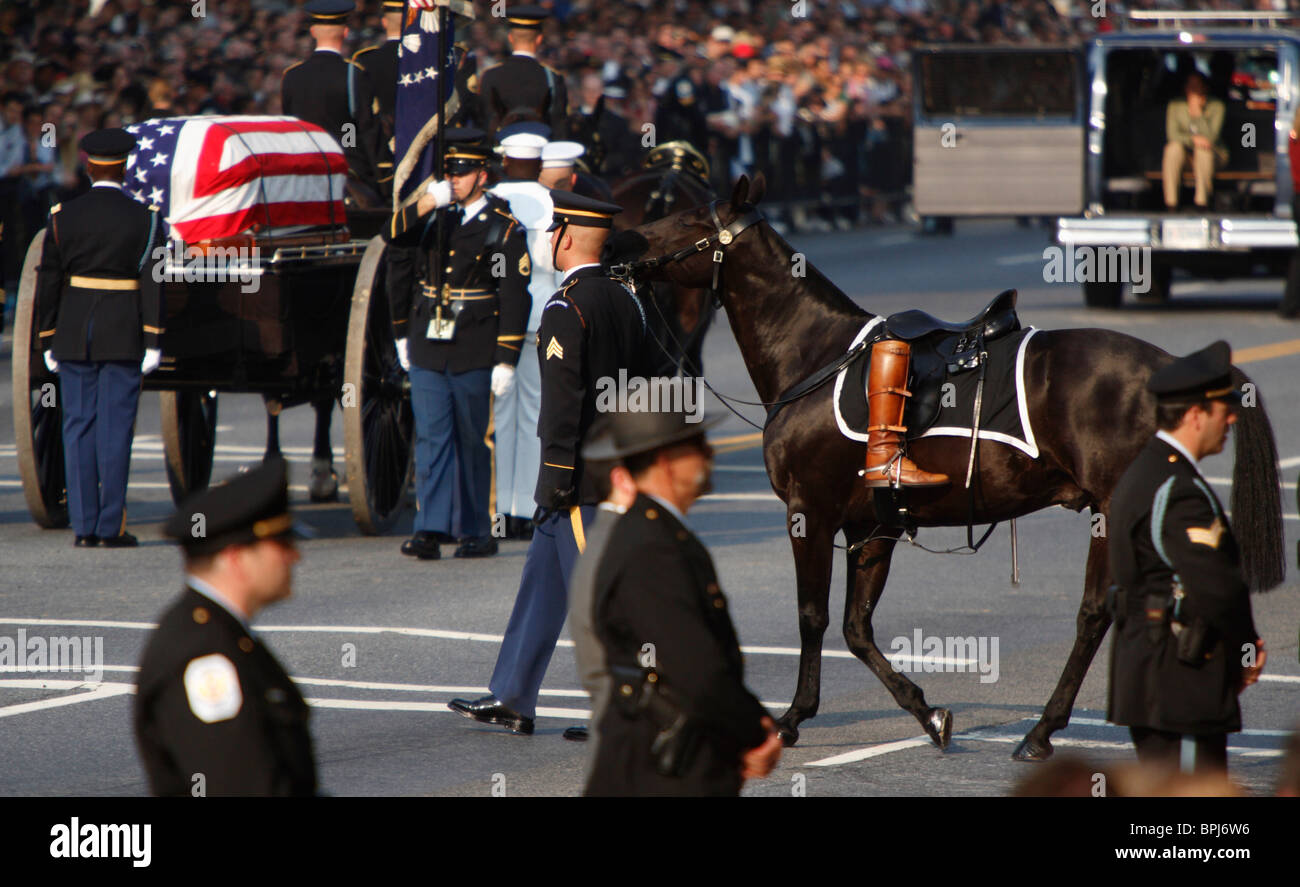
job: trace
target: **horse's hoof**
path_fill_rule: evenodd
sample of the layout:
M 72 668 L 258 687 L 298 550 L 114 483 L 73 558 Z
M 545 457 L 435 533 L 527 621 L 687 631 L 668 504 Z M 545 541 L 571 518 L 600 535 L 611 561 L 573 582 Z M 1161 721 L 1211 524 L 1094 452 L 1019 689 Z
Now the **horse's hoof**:
M 325 502 L 338 501 L 338 489 L 337 474 L 329 467 L 323 468 L 313 468 L 309 485 L 309 497 L 312 502 Z
M 1012 755 L 1014 760 L 1025 762 L 1044 762 L 1052 755 L 1053 751 L 1050 742 L 1036 740 L 1031 736 L 1027 736 L 1017 746 Z
M 780 720 L 776 725 L 777 732 L 781 739 L 784 747 L 792 747 L 797 743 L 799 736 L 799 732 L 797 728 Z
M 930 737 L 941 750 L 946 750 L 950 742 L 952 730 L 952 716 L 949 710 L 941 708 L 933 708 L 927 717 L 924 725 L 927 733 Z

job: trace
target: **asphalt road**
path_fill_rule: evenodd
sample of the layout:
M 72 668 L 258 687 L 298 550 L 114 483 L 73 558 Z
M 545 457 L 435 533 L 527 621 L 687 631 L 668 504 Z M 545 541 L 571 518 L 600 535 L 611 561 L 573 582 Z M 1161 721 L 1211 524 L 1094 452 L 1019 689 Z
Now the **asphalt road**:
M 547 675 L 537 733 L 530 739 L 475 725 L 445 710 L 450 697 L 484 692 L 520 577 L 526 543 L 506 542 L 499 557 L 478 561 L 414 562 L 396 551 L 410 518 L 388 537 L 361 537 L 345 504 L 310 505 L 304 488 L 312 425 L 310 409 L 286 412 L 282 436 L 295 467 L 293 502 L 320 536 L 304 544 L 293 598 L 262 614 L 257 626 L 314 704 L 313 731 L 325 790 L 340 795 L 550 795 L 580 792 L 585 746 L 561 740 L 561 730 L 586 716 L 589 701 L 578 688 L 571 646 L 560 645 Z M 821 708 L 770 778 L 746 786 L 753 795 L 1005 795 L 1033 766 L 1011 761 L 1010 750 L 1042 711 L 1072 643 L 1089 533 L 1088 516 L 1053 508 L 1019 522 L 1021 585 L 1011 587 L 1008 531 L 1001 526 L 978 557 L 936 556 L 902 545 L 873 624 L 884 651 L 897 636 L 974 636 L 998 641 L 997 681 L 971 671 L 914 674 L 930 702 L 953 709 L 955 737 L 946 754 L 933 747 L 833 629 L 827 636 Z M 10 335 L 0 345 L 0 635 L 102 637 L 104 673 L 98 684 L 72 674 L 0 674 L 0 795 L 138 795 L 147 790 L 131 738 L 129 695 L 148 626 L 179 588 L 179 558 L 159 530 L 171 507 L 163 469 L 156 394 L 143 397 L 131 475 L 129 523 L 144 543 L 136 550 L 73 550 L 70 531 L 41 531 L 26 514 L 13 443 L 9 361 Z M 1077 286 L 1043 283 L 1044 232 L 999 221 L 961 224 L 954 238 L 930 239 L 900 227 L 796 237 L 794 245 L 865 308 L 880 314 L 916 307 L 951 318 L 969 317 L 1002 288 L 1019 287 L 1022 321 L 1041 328 L 1104 327 L 1123 330 L 1181 354 L 1224 336 L 1241 352 L 1269 407 L 1284 468 L 1287 547 L 1292 567 L 1298 530 L 1294 488 L 1300 459 L 1300 326 L 1272 313 L 1282 282 L 1177 283 L 1172 306 L 1100 312 L 1085 310 Z M 748 684 L 779 715 L 794 692 L 798 646 L 792 562 L 781 505 L 772 494 L 750 429 L 733 417 L 715 435 L 735 440 L 719 454 L 714 493 L 691 511 L 690 521 L 711 548 L 745 648 Z M 1252 792 L 1267 793 L 1276 775 L 1286 731 L 1300 722 L 1300 664 L 1296 663 L 1300 599 L 1293 574 L 1283 587 L 1255 599 L 1256 619 L 1270 646 L 1267 679 L 1243 695 L 1246 731 L 1231 740 L 1232 774 Z M 1108 640 L 1082 687 L 1071 726 L 1054 739 L 1059 753 L 1075 752 L 1099 763 L 1132 760 L 1125 730 L 1104 724 Z M 230 473 L 260 457 L 264 427 L 259 397 L 221 396 L 216 474 Z M 706 341 L 707 376 L 718 390 L 753 400 L 754 394 L 730 330 L 720 322 Z M 932 530 L 919 538 L 933 548 L 959 544 L 961 530 Z M 843 604 L 843 566 L 838 560 L 831 593 L 832 627 Z M 1203 466 L 1212 479 L 1231 475 L 1231 448 Z M 336 421 L 336 452 L 341 463 L 342 433 Z M 344 665 L 348 644 L 355 649 L 355 665 Z

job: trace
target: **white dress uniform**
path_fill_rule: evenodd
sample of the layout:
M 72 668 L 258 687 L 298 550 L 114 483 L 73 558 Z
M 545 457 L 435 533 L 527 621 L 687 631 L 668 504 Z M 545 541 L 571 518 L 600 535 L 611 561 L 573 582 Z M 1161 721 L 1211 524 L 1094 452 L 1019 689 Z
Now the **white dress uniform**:
M 541 400 L 541 381 L 536 344 L 543 308 L 558 287 L 559 276 L 553 267 L 548 230 L 552 220 L 553 206 L 549 190 L 534 180 L 503 180 L 489 191 L 509 202 L 512 214 L 526 229 L 526 239 L 531 265 L 529 289 L 532 305 L 513 387 L 505 396 L 494 398 L 496 481 L 496 513 L 526 519 L 531 518 L 536 510 L 534 495 L 541 459 L 538 423 Z M 509 140 L 530 138 L 515 135 Z

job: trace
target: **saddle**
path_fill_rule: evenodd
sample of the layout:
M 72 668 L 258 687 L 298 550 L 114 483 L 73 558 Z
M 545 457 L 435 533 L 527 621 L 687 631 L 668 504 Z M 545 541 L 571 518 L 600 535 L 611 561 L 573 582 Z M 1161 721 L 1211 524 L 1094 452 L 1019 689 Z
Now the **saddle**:
M 1016 311 L 1017 291 L 1013 289 L 1001 292 L 981 311 L 969 320 L 958 323 L 947 322 L 922 311 L 913 309 L 888 316 L 873 333 L 870 343 L 891 338 L 909 342 L 912 350 L 909 389 L 912 393 L 906 404 L 904 418 L 910 437 L 918 436 L 932 425 L 939 411 L 943 384 L 949 376 L 977 369 L 984 362 L 984 345 L 1022 328 Z

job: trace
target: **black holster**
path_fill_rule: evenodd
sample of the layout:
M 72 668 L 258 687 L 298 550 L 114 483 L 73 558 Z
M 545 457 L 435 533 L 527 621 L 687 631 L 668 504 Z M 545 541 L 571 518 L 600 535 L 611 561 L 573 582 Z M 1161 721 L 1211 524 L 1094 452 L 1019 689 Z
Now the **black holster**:
M 1204 619 L 1198 617 L 1190 623 L 1183 626 L 1176 636 L 1176 656 L 1179 661 L 1188 665 L 1199 666 L 1205 662 L 1206 654 L 1212 645 L 1209 626 Z
M 658 729 L 649 751 L 655 762 L 657 772 L 663 776 L 681 776 L 689 766 L 698 746 L 699 732 L 684 708 L 673 696 L 653 669 L 611 664 L 609 668 L 613 681 L 612 700 L 622 715 L 632 719 L 646 718 Z

